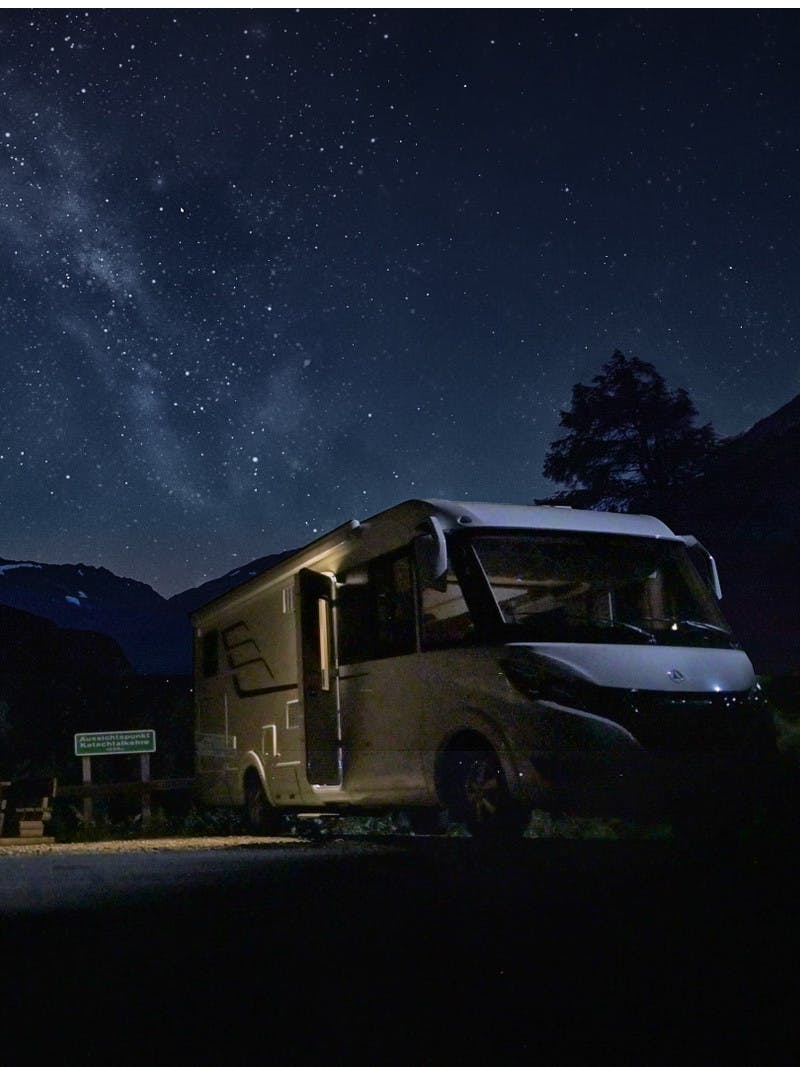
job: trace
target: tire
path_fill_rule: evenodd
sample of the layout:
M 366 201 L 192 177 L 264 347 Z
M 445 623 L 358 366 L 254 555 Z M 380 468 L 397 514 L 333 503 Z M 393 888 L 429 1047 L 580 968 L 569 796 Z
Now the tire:
M 244 789 L 245 794 L 244 813 L 244 822 L 247 832 L 256 835 L 267 835 L 280 833 L 283 828 L 283 816 L 268 801 L 258 774 L 254 771 L 249 771 L 245 778 Z
M 456 751 L 451 754 L 447 764 L 446 776 L 447 806 L 451 818 L 466 825 L 472 836 L 485 842 L 512 841 L 520 838 L 527 827 L 530 813 L 511 798 L 499 758 L 491 748 L 468 751 Z

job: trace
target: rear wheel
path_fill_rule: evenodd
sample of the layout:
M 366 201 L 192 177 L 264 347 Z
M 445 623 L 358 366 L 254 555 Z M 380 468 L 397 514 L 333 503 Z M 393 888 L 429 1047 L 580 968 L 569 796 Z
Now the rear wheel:
M 279 833 L 283 827 L 283 816 L 268 801 L 258 774 L 251 770 L 246 774 L 244 788 L 245 795 L 244 814 L 245 827 L 249 833 L 266 835 Z
M 529 812 L 511 798 L 499 757 L 490 747 L 468 751 L 455 751 L 450 754 L 446 768 L 447 805 L 452 818 L 465 824 L 472 835 L 483 840 L 511 840 L 521 837 L 529 822 Z

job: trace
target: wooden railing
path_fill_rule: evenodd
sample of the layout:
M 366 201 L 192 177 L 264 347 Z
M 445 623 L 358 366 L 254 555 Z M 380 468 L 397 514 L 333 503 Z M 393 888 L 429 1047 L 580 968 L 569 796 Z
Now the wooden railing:
M 59 796 L 82 799 L 84 825 L 91 825 L 94 817 L 93 802 L 95 798 L 115 796 L 139 796 L 141 801 L 142 827 L 148 826 L 151 819 L 151 797 L 153 793 L 175 791 L 186 791 L 191 789 L 195 780 L 189 776 L 185 778 L 153 779 L 134 781 L 107 783 L 85 782 L 78 784 L 62 786 L 59 790 Z
M 59 797 L 72 797 L 76 798 L 136 794 L 151 792 L 177 791 L 190 789 L 194 783 L 194 778 L 153 779 L 147 782 L 136 781 L 107 783 L 84 783 L 59 786 Z
M 57 792 L 58 798 L 74 798 L 83 802 L 83 822 L 89 826 L 93 821 L 93 801 L 97 798 L 120 796 L 140 796 L 142 812 L 142 825 L 147 826 L 151 818 L 151 796 L 155 793 L 187 791 L 193 787 L 195 778 L 188 777 L 105 783 L 86 782 L 66 785 L 57 784 L 57 779 L 0 781 L 0 842 L 15 843 L 53 840 L 44 835 L 45 826 L 52 814 L 52 802 Z M 10 829 L 12 835 L 4 837 Z

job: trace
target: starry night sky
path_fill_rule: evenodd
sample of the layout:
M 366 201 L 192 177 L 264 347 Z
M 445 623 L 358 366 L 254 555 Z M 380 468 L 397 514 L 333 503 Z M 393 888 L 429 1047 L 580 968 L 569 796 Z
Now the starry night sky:
M 0 295 L 3 416 L 0 422 L 0 557 L 102 565 L 169 595 L 268 553 L 298 546 L 351 517 L 362 519 L 413 495 L 529 503 L 557 488 L 541 476 L 543 459 L 575 381 L 589 382 L 616 349 L 654 362 L 671 387 L 686 386 L 700 414 L 723 434 L 739 433 L 800 393 L 800 13 L 792 10 L 411 9 L 5 10 L 0 13 Z

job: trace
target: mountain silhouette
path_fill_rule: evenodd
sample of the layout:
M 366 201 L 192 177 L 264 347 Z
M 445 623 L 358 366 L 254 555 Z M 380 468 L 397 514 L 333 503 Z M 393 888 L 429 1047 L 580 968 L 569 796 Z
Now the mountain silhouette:
M 166 599 L 145 583 L 118 576 L 105 568 L 82 564 L 58 564 L 0 559 L 0 604 L 48 620 L 64 631 L 92 631 L 112 637 L 137 674 L 190 674 L 192 666 L 192 634 L 188 616 L 193 610 L 276 563 L 291 552 L 284 552 L 262 557 L 244 566 Z M 8 644 L 13 635 L 9 633 L 10 619 L 1 619 L 0 644 Z
M 677 532 L 693 533 L 715 556 L 720 572 L 723 595 L 721 606 L 760 673 L 784 673 L 800 670 L 800 437 L 800 395 L 740 435 L 725 440 L 704 473 L 687 485 L 675 515 L 665 517 Z

